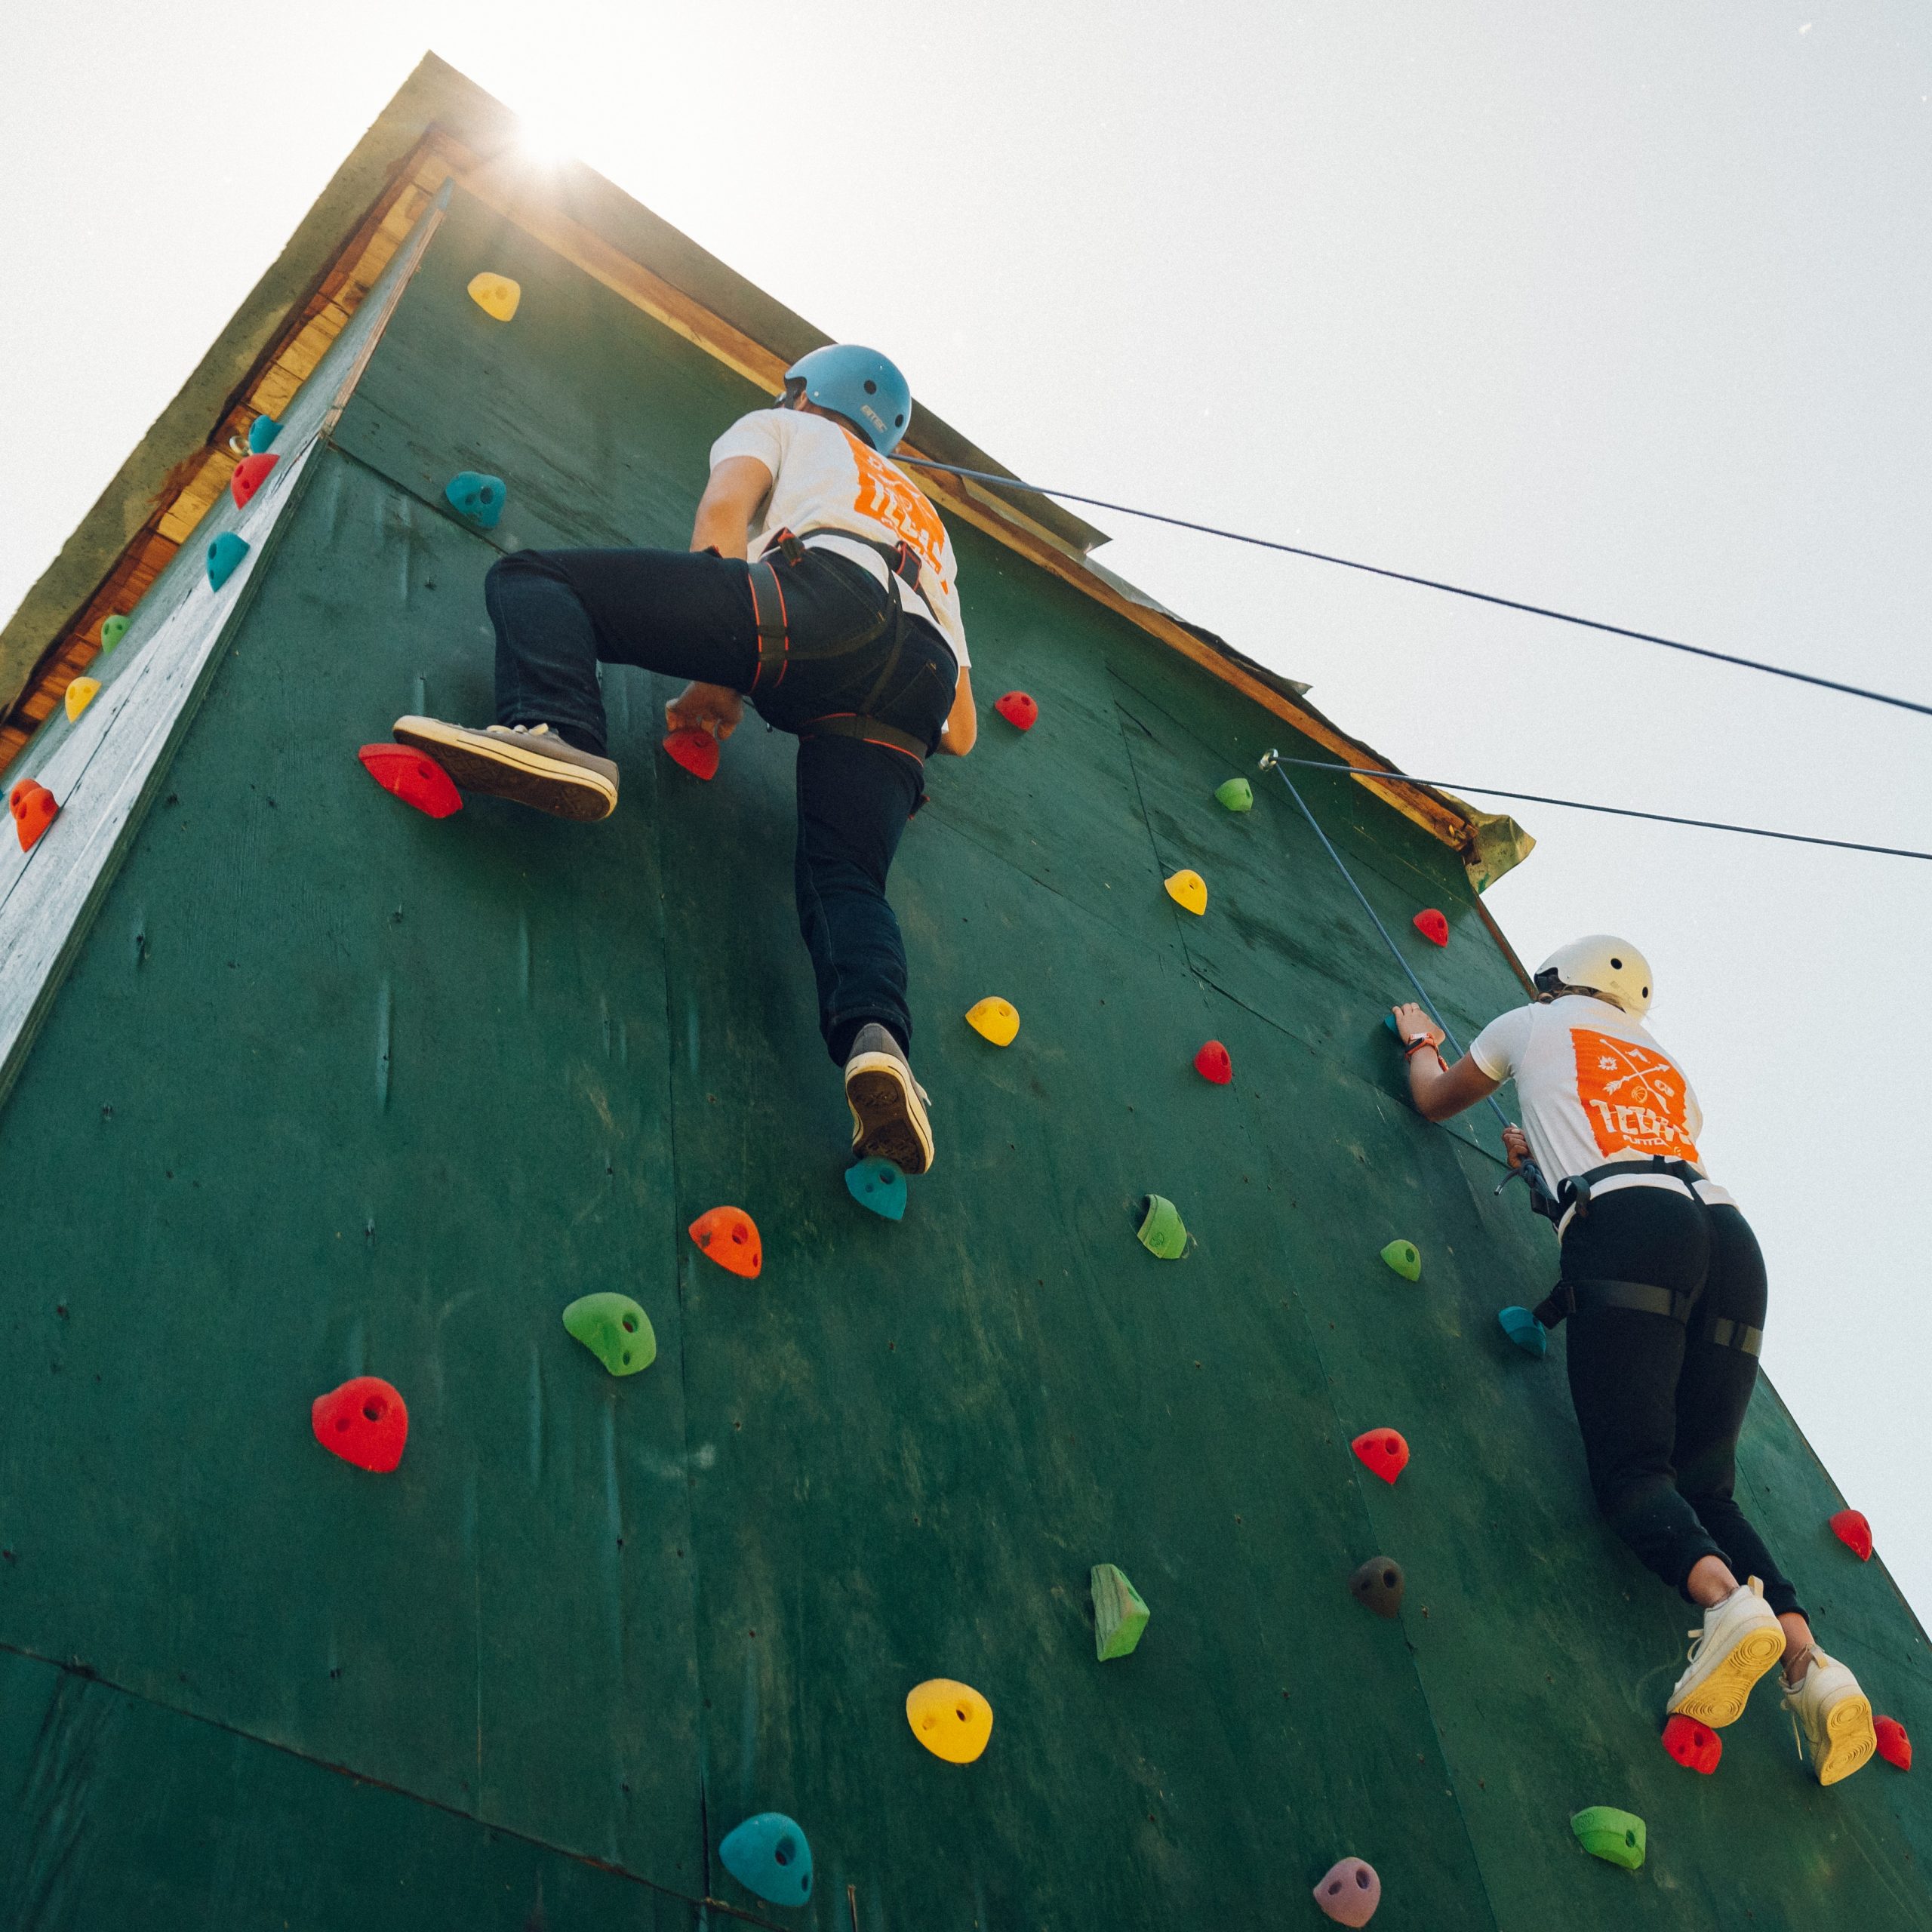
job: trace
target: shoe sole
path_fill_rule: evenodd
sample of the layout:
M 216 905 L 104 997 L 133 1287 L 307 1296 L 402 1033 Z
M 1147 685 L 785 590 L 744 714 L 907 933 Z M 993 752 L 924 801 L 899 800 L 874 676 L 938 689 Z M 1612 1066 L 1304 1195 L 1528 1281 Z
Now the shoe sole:
M 460 790 L 500 797 L 560 818 L 580 822 L 596 822 L 610 816 L 617 804 L 617 787 L 599 774 L 543 754 L 514 740 L 492 739 L 426 718 L 411 718 L 399 721 L 392 731 L 395 740 L 422 750 L 435 758 Z
M 1783 1628 L 1774 1624 L 1767 1628 L 1761 1626 L 1746 1632 L 1727 1654 L 1715 1662 L 1709 1673 L 1695 1687 L 1670 1701 L 1669 1713 L 1685 1715 L 1715 1729 L 1728 1726 L 1741 1717 L 1754 1684 L 1782 1657 L 1786 1644 Z
M 1875 1735 L 1869 1701 L 1861 1692 L 1842 1697 L 1829 1709 L 1825 1719 L 1826 1743 L 1822 1754 L 1816 1759 L 1815 1769 L 1820 1785 L 1827 1786 L 1855 1773 L 1876 1753 Z
M 932 1165 L 934 1149 L 929 1126 L 904 1067 L 889 1054 L 868 1054 L 859 1057 L 846 1069 L 845 1091 L 855 1124 L 854 1151 L 861 1158 L 881 1158 L 892 1161 L 906 1176 L 923 1175 Z

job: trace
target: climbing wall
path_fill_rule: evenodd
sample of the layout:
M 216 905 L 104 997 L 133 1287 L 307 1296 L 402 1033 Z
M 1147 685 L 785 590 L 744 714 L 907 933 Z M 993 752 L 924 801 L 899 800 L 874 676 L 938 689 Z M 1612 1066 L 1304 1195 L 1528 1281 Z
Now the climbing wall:
M 1657 1737 L 1686 1617 L 1592 1518 L 1555 1343 L 1542 1362 L 1511 1348 L 1495 1313 L 1547 1287 L 1554 1248 L 1502 1177 L 1491 1122 L 1428 1128 L 1408 1110 L 1382 1015 L 1406 988 L 1345 884 L 1272 776 L 1238 816 L 1213 792 L 1292 732 L 1153 639 L 966 528 L 954 531 L 982 699 L 1023 685 L 1041 714 L 1023 734 L 983 707 L 980 749 L 936 766 L 894 875 L 940 1158 L 896 1225 L 863 1212 L 842 1185 L 846 1117 L 791 912 L 790 742 L 747 724 L 705 785 L 658 752 L 663 681 L 606 673 L 623 803 L 609 823 L 575 827 L 482 800 L 436 822 L 378 790 L 355 759 L 404 710 L 487 719 L 491 655 L 480 582 L 500 552 L 531 545 L 683 543 L 712 436 L 761 396 L 703 354 L 459 193 L 325 440 L 315 448 L 0 1120 L 0 1921 L 23 1926 L 689 1927 L 751 1918 L 838 1932 L 1320 1924 L 1309 1888 L 1345 1854 L 1377 1869 L 1386 1928 L 1932 1927 L 1924 1777 L 1878 1764 L 1826 1792 L 1804 1775 L 1767 1687 L 1704 1778 L 1671 1761 Z M 1766 1387 L 1742 1456 L 1748 1500 L 1877 1707 L 1932 1739 L 1932 1662 L 1880 1558 L 1862 1565 L 1824 1527 L 1842 1500 Z M 1355 787 L 1309 776 L 1311 806 L 1459 1031 L 1521 997 L 1451 854 Z M 411 1432 L 399 1470 L 368 1475 L 316 1447 L 311 1398 L 362 1373 L 403 1392 Z M 768 1809 L 803 1825 L 815 1860 L 809 1906 L 765 1904 L 722 1868 L 724 1834 Z M 922 1751 L 903 1715 L 907 1690 L 934 1676 L 976 1686 L 995 1712 L 989 1747 L 964 1767 Z M 657 1331 L 655 1364 L 617 1380 L 564 1331 L 565 1304 L 601 1290 L 635 1297 Z M 1152 1611 L 1131 1657 L 1097 1661 L 1088 1577 L 1117 1563 Z M 746 1281 L 700 1257 L 685 1225 L 725 1202 L 756 1217 L 764 1268 Z M 1587 1857 L 1567 1820 L 1601 1803 L 1647 1820 L 1640 1872 Z M 451 513 L 443 485 L 464 469 L 505 478 L 508 504 L 487 534 Z M 1192 1236 L 1184 1260 L 1159 1261 L 1134 1238 L 1147 1194 L 1173 1200 Z M 1398 1620 L 1352 1601 L 1349 1573 L 1383 1554 L 1407 1574 Z M 1391 1487 L 1350 1455 L 1352 1437 L 1398 1429 L 1413 1459 Z M 465 293 L 481 269 L 522 285 L 508 325 Z M 1004 1049 L 962 1020 L 987 995 L 1022 1016 Z M 1161 887 L 1186 866 L 1209 889 L 1198 918 Z M 1226 1086 L 1190 1064 L 1210 1037 L 1232 1055 Z M 1414 1284 L 1379 1258 L 1395 1238 L 1421 1251 Z M 1424 906 L 1448 915 L 1446 949 L 1410 925 Z

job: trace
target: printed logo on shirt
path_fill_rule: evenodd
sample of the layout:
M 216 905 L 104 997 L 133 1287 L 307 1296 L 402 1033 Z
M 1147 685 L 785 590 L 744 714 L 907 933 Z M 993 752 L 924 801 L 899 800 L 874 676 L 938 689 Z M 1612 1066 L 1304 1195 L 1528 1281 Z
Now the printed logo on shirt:
M 918 555 L 925 568 L 931 570 L 943 593 L 950 589 L 943 574 L 946 531 L 930 502 L 900 471 L 847 431 L 860 482 L 854 506 L 856 512 L 884 525 Z
M 1629 1150 L 1700 1164 L 1700 1157 L 1686 1124 L 1685 1082 L 1672 1063 L 1655 1049 L 1578 1027 L 1572 1029 L 1578 1094 L 1600 1152 L 1607 1157 Z

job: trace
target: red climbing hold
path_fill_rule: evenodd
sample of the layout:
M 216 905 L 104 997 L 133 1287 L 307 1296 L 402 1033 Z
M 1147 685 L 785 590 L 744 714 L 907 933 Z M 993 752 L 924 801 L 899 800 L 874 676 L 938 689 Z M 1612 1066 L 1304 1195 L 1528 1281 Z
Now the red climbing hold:
M 1360 1462 L 1392 1485 L 1409 1461 L 1410 1451 L 1404 1438 L 1393 1429 L 1380 1429 L 1367 1432 L 1355 1438 L 1351 1446 Z
M 252 454 L 241 460 L 231 476 L 231 495 L 238 508 L 245 506 L 281 459 L 278 455 L 265 452 Z
M 1909 1771 L 1912 1763 L 1912 1745 L 1903 1724 L 1892 1718 L 1881 1715 L 1873 1719 L 1878 1754 L 1901 1771 Z
M 393 742 L 363 745 L 357 756 L 378 786 L 432 818 L 445 818 L 463 808 L 462 795 L 443 768 L 422 752 Z
M 1430 908 L 1417 913 L 1412 921 L 1415 928 L 1432 943 L 1439 946 L 1446 946 L 1448 942 L 1449 930 L 1445 915 L 1438 909 Z
M 312 1406 L 312 1426 L 317 1440 L 332 1453 L 358 1466 L 375 1472 L 389 1472 L 398 1466 L 406 1441 L 408 1425 L 407 1408 L 398 1390 L 382 1378 L 365 1376 L 355 1378 L 315 1400 Z
M 34 780 L 24 779 L 16 783 L 10 793 L 10 808 L 14 820 L 20 848 L 23 852 L 32 849 L 60 810 L 52 793 Z
M 688 1233 L 701 1250 L 728 1271 L 748 1278 L 756 1278 L 761 1269 L 761 1247 L 758 1231 L 750 1216 L 735 1207 L 721 1206 L 707 1211 L 690 1225 Z
M 994 709 L 1015 728 L 1023 732 L 1030 730 L 1039 716 L 1039 706 L 1030 695 L 1020 690 L 1007 693 L 995 701 Z
M 1831 1530 L 1863 1561 L 1868 1561 L 1872 1554 L 1873 1540 L 1869 1523 L 1860 1512 L 1847 1509 L 1835 1514 L 1829 1520 Z
M 1232 1080 L 1232 1061 L 1228 1049 L 1220 1041 L 1209 1040 L 1199 1051 L 1192 1062 L 1195 1069 L 1203 1078 L 1214 1084 L 1229 1084 Z
M 1706 1776 L 1715 1771 L 1722 1753 L 1722 1743 L 1716 1731 L 1681 1712 L 1669 1718 L 1661 1738 L 1665 1749 L 1678 1764 Z
M 708 781 L 715 777 L 719 768 L 720 754 L 718 742 L 709 731 L 700 726 L 684 728 L 672 731 L 663 741 L 663 747 L 675 762 L 699 779 Z

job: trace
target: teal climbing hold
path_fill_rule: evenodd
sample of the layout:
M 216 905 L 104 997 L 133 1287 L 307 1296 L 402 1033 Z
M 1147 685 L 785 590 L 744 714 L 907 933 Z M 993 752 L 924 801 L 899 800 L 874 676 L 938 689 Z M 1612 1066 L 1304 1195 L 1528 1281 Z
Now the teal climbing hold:
M 1229 778 L 1217 788 L 1214 795 L 1218 802 L 1230 812 L 1246 812 L 1252 809 L 1254 800 L 1251 782 L 1244 776 Z
M 1143 1198 L 1142 1220 L 1138 1231 L 1138 1238 L 1152 1254 L 1162 1259 L 1179 1259 L 1185 1254 L 1188 1242 L 1187 1232 L 1176 1205 L 1166 1198 L 1151 1194 Z
M 248 439 L 248 449 L 251 454 L 259 454 L 269 450 L 273 444 L 281 426 L 277 420 L 266 414 L 257 417 L 251 426 Z
M 907 1202 L 907 1188 L 904 1175 L 893 1161 L 876 1156 L 857 1162 L 846 1170 L 845 1183 L 851 1195 L 862 1207 L 895 1223 L 903 1217 Z
M 1392 1035 L 1399 1038 L 1399 1031 L 1392 1011 L 1384 1015 L 1383 1023 L 1385 1027 Z
M 1122 1571 L 1109 1562 L 1094 1566 L 1091 1572 L 1090 1585 L 1094 1612 L 1097 1656 L 1103 1662 L 1127 1656 L 1136 1648 L 1150 1618 L 1149 1609 Z
M 1514 1305 L 1499 1311 L 1499 1324 L 1512 1343 L 1527 1353 L 1540 1358 L 1546 1352 L 1548 1334 L 1530 1309 Z
M 1644 1821 L 1635 1815 L 1612 1807 L 1596 1805 L 1577 1812 L 1571 1820 L 1571 1828 L 1583 1847 L 1595 1857 L 1631 1870 L 1638 1869 L 1644 1862 L 1647 1837 Z
M 1421 1258 L 1419 1251 L 1414 1244 L 1405 1240 L 1398 1239 L 1390 1241 L 1381 1251 L 1381 1257 L 1389 1268 L 1411 1282 L 1418 1281 L 1421 1270 Z
M 130 626 L 131 619 L 128 616 L 118 614 L 106 618 L 102 626 L 101 645 L 103 653 L 111 653 L 122 641 Z
M 219 590 L 246 556 L 251 547 L 245 540 L 232 531 L 223 533 L 209 545 L 206 555 L 206 570 L 211 588 Z
M 500 478 L 466 470 L 455 475 L 445 487 L 445 498 L 463 519 L 481 529 L 494 529 L 499 522 L 506 494 L 506 486 Z
M 795 1821 L 783 1814 L 765 1813 L 747 1819 L 726 1835 L 719 1847 L 720 1859 L 733 1877 L 759 1897 L 780 1906 L 803 1906 L 809 1901 L 812 1879 L 812 1857 L 804 1833 Z
M 654 1361 L 657 1348 L 654 1329 L 643 1309 L 632 1299 L 611 1291 L 588 1294 L 571 1303 L 561 1313 L 566 1331 L 598 1358 L 613 1376 L 628 1376 L 641 1371 Z

